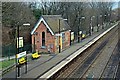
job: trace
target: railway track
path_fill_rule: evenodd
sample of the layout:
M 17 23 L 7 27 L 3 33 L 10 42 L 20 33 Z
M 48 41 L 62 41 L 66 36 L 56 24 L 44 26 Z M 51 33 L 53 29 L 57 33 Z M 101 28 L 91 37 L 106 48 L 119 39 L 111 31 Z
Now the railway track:
M 114 78 L 116 79 L 120 79 L 120 63 L 119 61 L 118 67 L 116 71 L 116 74 Z M 119 59 L 120 59 L 120 58 L 119 57 Z
M 72 63 L 69 67 L 69 65 L 64 68 L 64 73 L 62 73 L 58 76 L 56 77 L 63 78 L 64 78 L 68 76 L 69 75 L 71 74 L 68 72 L 72 72 L 79 66 L 82 64 L 84 64 L 82 63 L 91 55 L 93 54 L 90 54 L 87 50 L 91 50 L 92 53 L 93 50 L 89 48 L 88 48 L 85 52 L 80 55 L 76 57 L 77 58 L 73 60 L 73 65 Z M 102 42 L 98 42 L 95 44 L 96 45 L 92 47 L 95 49 L 97 45 L 101 43 Z M 79 63 L 81 63 L 80 65 Z M 74 69 L 73 70 L 73 68 L 74 68 Z
M 118 49 L 117 47 L 118 53 L 118 57 L 117 55 L 118 60 L 118 64 L 116 69 L 114 78 L 116 79 L 120 79 L 120 40 L 119 38 L 118 45 Z
M 113 47 L 111 47 L 113 44 L 113 42 L 116 43 L 117 33 L 113 36 L 109 37 L 110 40 L 109 41 L 106 46 L 102 49 L 102 52 L 101 50 L 99 54 L 98 52 L 98 54 L 93 61 L 88 67 L 84 73 L 82 73 L 84 74 L 79 77 L 82 78 L 100 78 L 100 76 L 103 72 L 104 71 L 104 67 L 109 60 L 108 59 L 109 59 L 109 55 L 112 55 L 110 54 L 114 52 L 111 52 Z M 103 56 L 106 56 L 107 59 L 106 60 Z M 108 51 L 109 49 L 110 53 Z
M 105 42 L 104 42 L 95 50 L 94 51 L 92 55 L 86 59 L 86 61 L 81 65 L 77 71 L 75 71 L 75 73 L 70 77 L 73 78 L 80 78 L 85 74 L 83 73 L 87 73 L 86 72 L 89 68 L 90 67 L 92 66 L 92 62 L 93 64 L 94 62 L 100 54 L 101 52 L 101 50 L 103 50 L 108 41 L 107 39 Z
M 52 78 L 56 79 L 60 78 L 64 78 L 64 79 L 69 77 L 70 78 L 77 78 L 78 76 L 78 78 L 82 77 L 83 73 L 85 73 L 88 68 L 89 66 L 90 68 L 90 64 L 95 60 L 96 56 L 98 56 L 101 52 L 102 48 L 103 50 L 105 46 L 109 41 L 109 38 L 113 36 L 111 35 L 118 29 L 114 28 L 111 32 L 108 33 L 100 39 L 90 47 L 78 56 L 67 65 L 50 78 L 51 80 L 51 78 L 54 79 Z
M 109 60 L 102 73 L 100 77 L 101 78 L 115 78 L 116 76 L 117 71 L 119 62 L 119 57 L 118 46 L 117 44 L 112 54 L 109 59 Z
M 118 48 L 119 56 L 119 60 L 118 69 L 117 69 L 115 78 L 118 79 L 120 79 L 120 27 L 119 27 L 118 31 L 119 29 L 118 34 L 119 34 L 118 37 L 119 39 L 118 44 Z M 120 23 L 118 24 L 120 25 Z

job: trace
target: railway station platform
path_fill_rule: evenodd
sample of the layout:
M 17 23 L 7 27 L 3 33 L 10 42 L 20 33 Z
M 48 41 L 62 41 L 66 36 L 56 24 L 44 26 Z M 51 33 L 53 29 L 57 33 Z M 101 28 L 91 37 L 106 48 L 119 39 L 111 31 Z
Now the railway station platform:
M 102 29 L 98 32 L 96 32 L 90 36 L 89 36 L 83 40 L 79 43 L 74 44 L 72 45 L 67 49 L 60 53 L 56 54 L 51 54 L 43 55 L 38 59 L 29 63 L 28 64 L 28 69 L 27 73 L 23 73 L 25 72 L 25 67 L 21 68 L 20 72 L 21 72 L 19 79 L 20 78 L 27 78 L 36 79 L 38 78 L 48 71 L 52 68 L 54 67 L 61 62 L 61 61 L 69 56 L 79 49 L 83 47 L 82 46 L 86 45 L 88 43 L 93 39 L 108 29 L 106 28 L 104 29 Z M 9 72 L 2 77 L 4 78 L 15 78 L 16 76 L 16 72 L 17 71 L 13 70 Z

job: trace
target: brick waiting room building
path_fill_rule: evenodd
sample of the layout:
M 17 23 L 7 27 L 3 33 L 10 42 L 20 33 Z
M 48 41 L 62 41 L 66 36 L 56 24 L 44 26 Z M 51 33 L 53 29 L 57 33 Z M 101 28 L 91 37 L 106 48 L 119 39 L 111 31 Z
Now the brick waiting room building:
M 32 44 L 34 45 L 33 48 L 34 50 L 38 50 L 40 52 L 45 52 L 58 53 L 59 51 L 59 44 L 60 46 L 61 51 L 62 51 L 70 46 L 70 27 L 67 23 L 61 16 L 62 15 L 42 15 L 33 29 L 31 33 L 32 37 Z M 60 35 L 59 33 L 60 31 Z

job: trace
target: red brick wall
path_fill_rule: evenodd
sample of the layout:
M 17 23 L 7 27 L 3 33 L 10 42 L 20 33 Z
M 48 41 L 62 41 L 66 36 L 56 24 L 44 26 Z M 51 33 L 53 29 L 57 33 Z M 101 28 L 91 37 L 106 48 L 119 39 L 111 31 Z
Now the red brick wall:
M 65 34 L 65 42 L 63 43 L 62 41 L 62 51 L 69 47 L 70 45 L 70 31 L 69 30 L 64 32 Z M 59 50 L 57 46 L 59 46 L 59 40 L 57 44 L 55 47 L 56 52 L 56 54 Z M 58 40 L 60 39 L 58 38 L 57 36 Z M 60 33 L 55 33 L 58 34 Z M 61 31 L 61 33 L 62 33 L 62 32 Z
M 54 36 L 52 36 L 50 32 L 47 32 L 47 38 L 46 36 L 47 46 L 49 46 L 49 49 L 52 51 L 50 52 L 55 52 L 55 47 L 54 43 L 55 45 L 55 40 Z
M 48 31 L 43 22 L 41 22 L 39 26 L 36 30 L 35 32 L 39 33 L 37 35 L 32 35 L 32 44 L 34 44 L 34 36 L 35 36 L 35 40 L 36 50 L 39 50 L 41 52 L 48 52 L 48 47 L 50 51 L 55 53 L 56 52 L 58 51 L 56 47 L 58 46 L 55 46 L 55 36 L 52 36 L 50 32 Z M 64 49 L 70 46 L 70 32 L 69 31 L 65 31 L 65 39 L 66 37 L 65 42 L 63 45 L 63 49 Z M 40 48 L 42 47 L 42 32 L 45 32 L 45 44 L 46 48 L 44 49 Z
M 66 31 L 65 37 L 66 35 L 68 39 L 67 40 L 67 45 L 65 46 L 70 46 L 70 31 Z
M 53 37 L 49 31 L 47 31 L 47 29 L 44 24 L 43 22 L 41 23 L 40 24 L 38 28 L 37 28 L 35 32 L 39 33 L 36 35 L 35 34 L 35 38 L 36 50 L 39 50 L 41 52 L 48 52 L 48 46 L 49 44 L 54 44 L 54 39 L 54 35 Z M 45 44 L 46 48 L 44 49 L 40 48 L 42 47 L 42 32 L 45 32 Z M 32 35 L 32 44 L 34 44 L 34 35 Z M 53 53 L 54 51 L 54 45 L 53 46 L 53 48 L 50 48 Z
M 62 51 L 63 50 L 69 47 L 70 45 L 70 31 L 65 31 L 65 43 L 64 41 L 63 45 L 62 49 L 63 47 Z

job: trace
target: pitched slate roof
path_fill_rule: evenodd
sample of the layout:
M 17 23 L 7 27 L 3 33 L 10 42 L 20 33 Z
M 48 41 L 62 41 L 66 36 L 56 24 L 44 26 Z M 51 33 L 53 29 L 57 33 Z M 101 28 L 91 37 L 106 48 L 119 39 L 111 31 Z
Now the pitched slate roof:
M 59 19 L 60 21 L 60 31 L 63 31 L 71 29 L 70 28 L 70 26 L 66 23 L 68 22 L 64 21 L 62 17 L 60 16 L 62 15 L 42 15 L 40 19 L 35 27 L 31 33 L 32 35 L 41 22 L 42 20 L 46 26 L 53 36 L 55 34 L 53 33 L 59 32 Z

